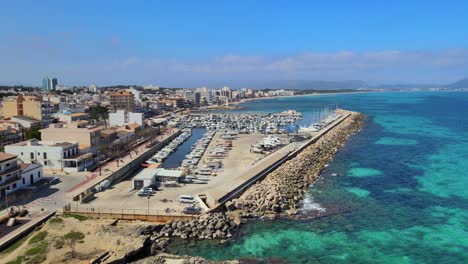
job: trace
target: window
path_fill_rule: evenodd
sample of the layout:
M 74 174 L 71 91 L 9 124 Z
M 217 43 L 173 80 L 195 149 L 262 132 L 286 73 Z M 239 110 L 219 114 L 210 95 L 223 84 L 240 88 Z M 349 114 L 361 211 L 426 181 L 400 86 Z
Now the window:
M 12 175 L 9 174 L 7 174 L 6 178 L 8 178 Z
M 48 162 L 46 161 L 44 161 L 44 166 L 47 166 Z
M 10 165 L 10 163 L 6 163 L 6 167 L 9 167 Z
M 23 155 L 23 152 L 21 152 L 21 155 Z
M 46 159 L 47 159 L 47 153 L 45 151 L 43 154 L 43 158 Z
M 34 159 L 34 153 L 32 151 L 30 154 L 30 158 L 33 159 Z
M 25 183 L 25 178 L 23 178 L 22 180 L 23 186 Z
M 41 173 L 39 171 L 38 173 L 38 178 L 42 177 L 41 176 Z
M 6 190 L 9 191 L 10 190 L 10 186 L 7 186 Z
M 0 176 L 0 183 L 2 180 L 2 176 Z
M 16 182 L 15 184 L 14 182 L 12 189 L 15 189 L 17 186 Z

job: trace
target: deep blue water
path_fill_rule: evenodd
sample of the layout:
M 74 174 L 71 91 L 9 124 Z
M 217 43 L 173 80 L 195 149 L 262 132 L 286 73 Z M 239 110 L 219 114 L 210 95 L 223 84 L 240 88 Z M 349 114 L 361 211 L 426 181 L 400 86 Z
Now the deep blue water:
M 167 159 L 163 161 L 162 166 L 164 168 L 176 168 L 180 167 L 181 163 L 185 158 L 186 155 L 190 153 L 192 149 L 191 148 L 196 142 L 196 141 L 202 137 L 205 131 L 205 129 L 201 128 L 194 128 L 193 130 L 192 128 L 192 133 L 189 139 L 188 139 L 180 145 L 179 146 L 171 155 L 169 155 Z
M 323 172 L 319 180 L 310 189 L 304 206 L 318 205 L 333 214 L 326 217 L 309 220 L 291 220 L 257 221 L 243 226 L 237 238 L 223 245 L 208 241 L 173 244 L 172 250 L 180 254 L 198 255 L 209 259 L 235 259 L 252 257 L 266 260 L 270 258 L 283 260 L 289 263 L 468 263 L 468 93 L 456 92 L 403 92 L 399 93 L 377 93 L 330 95 L 271 99 L 245 103 L 243 111 L 276 112 L 293 108 L 303 113 L 306 123 L 313 109 L 332 103 L 338 103 L 341 108 L 362 112 L 368 115 L 366 127 L 352 138 Z

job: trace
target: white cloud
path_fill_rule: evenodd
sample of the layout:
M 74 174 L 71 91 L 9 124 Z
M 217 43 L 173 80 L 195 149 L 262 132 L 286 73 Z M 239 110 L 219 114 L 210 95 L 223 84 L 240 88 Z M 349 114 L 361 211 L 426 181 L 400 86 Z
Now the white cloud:
M 328 52 L 309 52 L 280 56 L 227 54 L 215 57 L 199 59 L 197 61 L 172 58 L 147 57 L 142 55 L 127 55 L 121 51 L 123 41 L 117 36 L 110 36 L 106 41 L 97 43 L 95 49 L 92 43 L 86 47 L 74 46 L 70 44 L 78 35 L 72 33 L 71 37 L 66 35 L 54 42 L 45 41 L 44 37 L 36 36 L 9 36 L 18 41 L 7 41 L 0 39 L 0 73 L 0 83 L 22 83 L 39 85 L 42 76 L 52 74 L 69 84 L 99 83 L 103 84 L 118 83 L 157 83 L 173 86 L 194 86 L 233 81 L 247 83 L 251 81 L 264 81 L 288 79 L 315 80 L 331 80 L 360 79 L 365 81 L 382 83 L 387 82 L 425 82 L 448 83 L 468 76 L 468 49 L 456 49 L 425 51 L 411 51 L 389 50 L 361 52 L 348 51 Z M 22 43 L 17 45 L 12 44 L 19 41 Z

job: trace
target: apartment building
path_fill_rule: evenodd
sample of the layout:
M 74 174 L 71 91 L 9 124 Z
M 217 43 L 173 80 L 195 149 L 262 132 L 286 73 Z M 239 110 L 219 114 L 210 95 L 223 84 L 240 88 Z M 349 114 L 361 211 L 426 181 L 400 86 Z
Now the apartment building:
M 110 94 L 110 102 L 111 108 L 113 111 L 120 110 L 124 110 L 128 112 L 130 112 L 134 111 L 135 107 L 135 100 L 134 95 L 130 92 L 123 90 Z
M 28 116 L 41 121 L 41 127 L 46 127 L 53 122 L 52 116 L 53 110 L 52 105 L 47 101 L 42 101 L 42 98 L 39 96 L 29 96 L 17 95 L 19 96 L 8 97 L 4 98 L 3 103 L 3 114 L 4 118 L 10 118 L 14 116 Z
M 17 155 L 6 153 L 0 153 L 0 199 L 6 199 L 7 195 L 18 190 L 33 184 L 39 180 L 43 177 L 43 173 L 42 166 L 35 164 L 31 164 L 19 163 Z
M 4 146 L 15 143 L 20 142 L 22 138 L 21 134 L 18 130 L 8 126 L 7 127 L 3 126 L 0 126 L 0 146 L 4 147 Z
M 103 128 L 95 126 L 90 126 L 88 121 L 81 120 L 76 122 L 66 123 L 58 123 L 52 124 L 47 128 L 40 130 L 41 136 L 42 141 L 47 142 L 70 142 L 79 144 L 80 152 L 89 152 L 93 155 L 97 155 L 97 147 L 99 143 L 99 133 Z
M 78 143 L 63 142 L 57 143 L 40 141 L 33 139 L 32 140 L 24 141 L 18 143 L 5 146 L 5 152 L 13 154 L 17 156 L 21 162 L 42 165 L 44 169 L 55 171 L 78 172 L 90 167 L 94 164 L 94 161 L 91 153 L 80 153 Z

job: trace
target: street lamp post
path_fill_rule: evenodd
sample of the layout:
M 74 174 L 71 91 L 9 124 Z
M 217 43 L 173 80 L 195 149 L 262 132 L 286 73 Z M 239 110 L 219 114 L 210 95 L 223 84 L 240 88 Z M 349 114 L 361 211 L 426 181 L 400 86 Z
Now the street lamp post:
M 149 210 L 150 200 L 150 196 L 147 196 L 147 213 L 149 216 Z
M 8 203 L 8 193 L 11 191 L 9 190 L 5 190 L 5 198 L 6 206 L 7 210 L 9 206 Z

